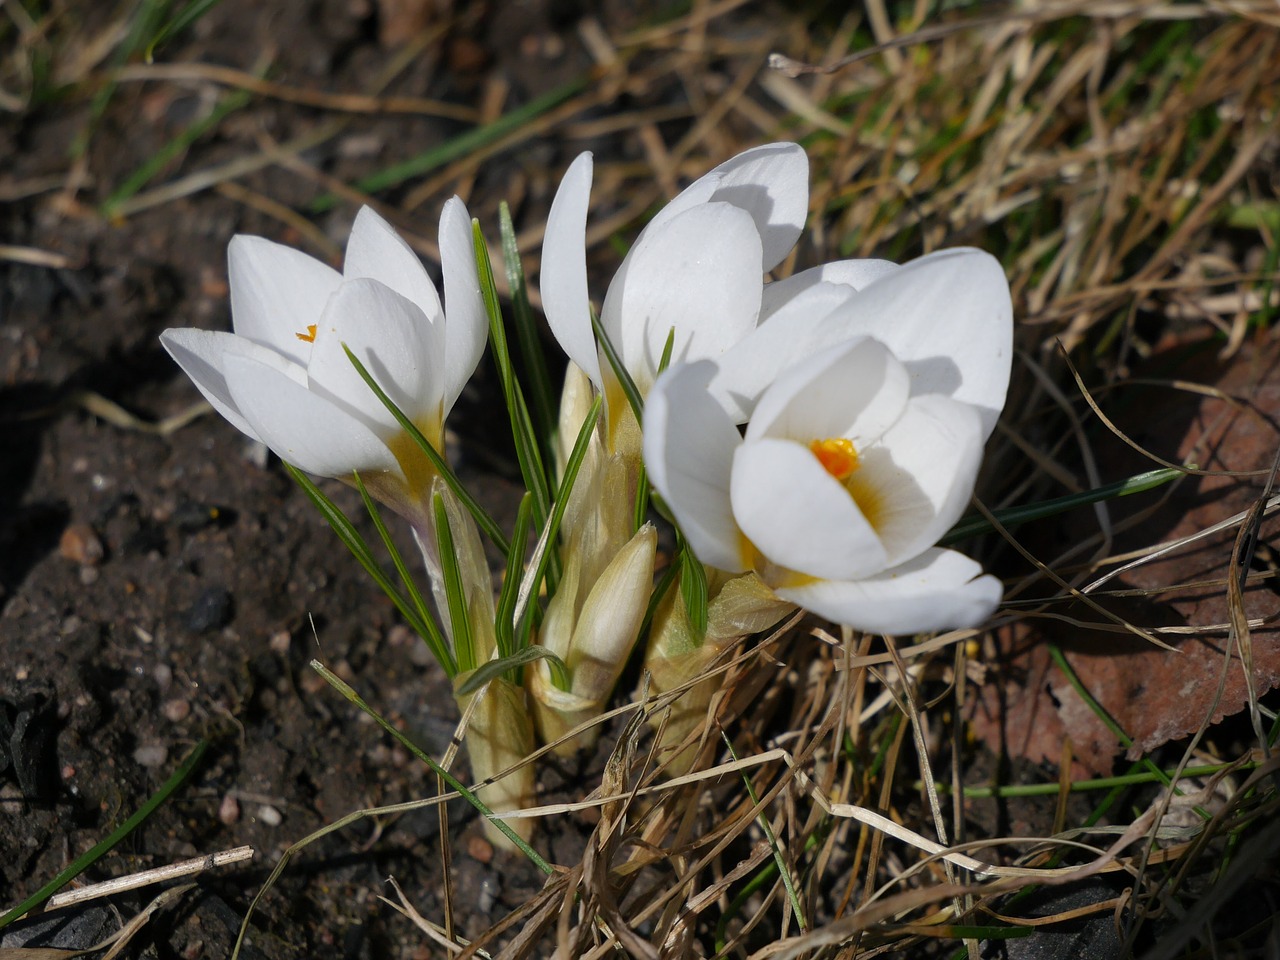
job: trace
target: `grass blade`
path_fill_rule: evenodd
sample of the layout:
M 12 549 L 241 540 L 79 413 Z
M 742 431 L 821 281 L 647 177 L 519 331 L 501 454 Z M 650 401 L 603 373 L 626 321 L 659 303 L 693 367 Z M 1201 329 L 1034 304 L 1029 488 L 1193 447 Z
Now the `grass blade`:
M 566 665 L 555 653 L 539 645 L 530 645 L 509 656 L 488 661 L 477 668 L 458 688 L 456 692 L 459 697 L 474 693 L 489 682 L 510 671 L 515 671 L 529 663 L 544 659 L 548 661 L 557 686 L 563 685 L 560 689 L 568 689 L 571 679 Z
M 461 158 L 510 134 L 576 94 L 586 87 L 587 80 L 584 76 L 557 87 L 502 116 L 493 122 L 467 131 L 430 150 L 357 181 L 355 185 L 362 192 L 375 193 L 397 185 L 408 179 L 421 176 L 454 160 Z M 324 194 L 311 203 L 310 210 L 314 213 L 325 212 L 336 205 L 339 199 L 335 194 Z
M 583 422 L 567 462 L 552 511 L 545 528 L 540 551 L 532 568 L 526 575 L 527 583 L 522 585 L 521 593 L 528 597 L 537 596 L 542 581 L 550 567 L 551 559 L 556 552 L 554 546 L 573 486 L 576 480 L 601 412 L 602 397 L 596 396 Z M 521 648 L 528 643 L 534 620 L 532 610 L 535 605 L 530 603 L 527 610 L 517 611 L 521 618 L 517 632 Z M 555 591 L 548 588 L 549 595 Z
M 1033 520 L 1046 518 L 1076 507 L 1147 491 L 1153 489 L 1184 475 L 1182 471 L 1169 468 L 1160 468 L 1091 490 L 1022 506 L 993 511 L 993 515 L 1007 528 Z M 963 518 L 939 541 L 940 545 L 946 546 L 992 530 L 991 524 L 982 516 L 974 514 Z
M 380 565 L 359 533 L 338 507 L 301 471 L 286 462 L 284 466 L 360 564 L 394 604 L 411 627 L 425 640 L 435 632 L 433 623 L 429 626 L 421 620 L 416 609 L 397 589 Z M 458 671 L 456 663 L 442 640 L 443 651 L 449 656 L 439 661 L 451 679 Z
M 696 557 L 687 542 L 680 536 L 680 587 L 690 625 L 700 644 L 705 637 L 708 623 L 708 586 L 705 567 Z
M 201 760 L 209 745 L 209 740 L 201 740 L 158 791 L 154 794 L 125 821 L 104 838 L 62 870 L 50 881 L 25 900 L 0 917 L 0 930 L 48 900 L 69 882 L 97 861 L 138 827 L 187 780 Z
M 437 661 L 444 665 L 448 674 L 451 664 L 455 674 L 457 668 L 447 642 L 439 630 L 427 603 L 382 520 L 376 504 L 369 494 L 358 473 L 354 473 L 354 479 L 368 513 L 392 561 L 409 597 L 412 601 L 422 623 L 429 630 L 426 635 L 420 634 Z
M 154 54 L 161 45 L 184 30 L 217 5 L 221 0 L 195 0 L 180 11 L 170 21 L 160 28 L 145 49 L 144 58 L 148 64 L 152 63 Z
M 225 95 L 209 114 L 194 121 L 156 151 L 104 200 L 99 211 L 106 220 L 114 218 L 120 205 L 139 191 L 157 175 L 176 157 L 188 149 L 193 143 L 207 132 L 213 129 L 232 113 L 246 106 L 252 98 L 250 92 L 239 90 Z
M 545 356 L 538 332 L 538 325 L 528 298 L 526 282 L 508 204 L 504 201 L 500 205 L 499 214 L 504 266 L 512 299 L 515 332 L 530 386 L 531 411 L 537 434 L 544 439 L 544 455 L 550 463 L 550 443 L 556 429 L 556 394 L 547 368 Z
M 643 424 L 643 402 L 636 384 L 624 366 L 620 357 L 597 316 L 592 310 L 591 316 L 593 329 L 600 347 L 603 351 L 636 419 L 637 423 Z
M 474 247 L 482 294 L 489 320 L 491 352 L 498 370 L 525 488 L 534 496 L 534 520 L 540 527 L 550 513 L 550 487 L 540 450 L 542 446 L 535 431 L 520 385 L 512 365 L 502 314 L 487 248 L 477 222 L 473 221 Z
M 508 542 L 496 522 L 468 492 L 439 452 L 434 448 L 417 427 L 398 407 L 380 387 L 364 365 L 344 343 L 343 349 L 359 374 L 375 393 L 379 399 L 429 460 L 453 493 L 472 515 L 479 527 L 505 556 L 509 548 Z
M 775 833 L 763 810 L 757 816 L 757 822 L 763 832 L 772 852 L 773 859 L 801 931 L 807 930 L 808 926 L 793 879 L 785 861 Z M 744 771 L 743 776 L 744 785 L 752 805 L 759 804 L 759 799 L 749 778 Z M 739 760 L 731 742 L 722 730 L 722 737 L 734 762 Z
M 509 657 L 515 654 L 519 648 L 516 641 L 514 615 L 527 545 L 528 533 L 532 520 L 532 496 L 527 491 L 521 499 L 509 551 L 502 586 L 496 607 L 495 634 L 500 657 Z
M 309 665 L 348 700 L 369 716 L 402 745 L 425 764 L 452 789 L 456 791 L 483 816 L 491 822 L 527 856 L 539 870 L 548 875 L 553 874 L 554 868 L 537 854 L 511 827 L 450 773 L 436 762 L 410 739 L 369 706 L 352 687 L 334 674 L 318 661 L 314 660 Z
M 437 493 L 433 498 L 435 529 L 454 650 L 460 672 L 472 671 L 477 666 L 471 628 L 469 605 L 447 512 L 441 495 Z

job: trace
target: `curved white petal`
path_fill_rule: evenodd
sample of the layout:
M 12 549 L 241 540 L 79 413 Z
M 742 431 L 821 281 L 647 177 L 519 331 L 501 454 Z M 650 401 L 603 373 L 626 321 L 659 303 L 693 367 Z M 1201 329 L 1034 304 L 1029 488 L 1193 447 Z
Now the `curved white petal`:
M 309 325 L 315 324 L 328 298 L 343 279 L 338 272 L 320 261 L 289 247 L 256 236 L 236 235 L 228 245 L 228 268 L 233 328 L 236 334 L 276 350 L 298 363 L 306 365 L 311 345 L 297 334 L 307 334 Z
M 344 406 L 368 425 L 384 432 L 400 430 L 395 419 L 361 377 L 342 348 L 346 344 L 402 412 L 414 420 L 439 418 L 443 393 L 444 324 L 430 324 L 413 302 L 376 280 L 363 278 L 344 282 L 327 305 L 319 323 L 308 372 L 311 389 Z
M 488 320 L 481 293 L 474 247 L 471 218 L 461 198 L 453 197 L 443 207 L 439 229 L 439 238 L 445 295 L 445 333 L 443 397 L 443 414 L 447 416 L 458 396 L 476 368 L 484 349 L 488 332 Z
M 641 236 L 658 228 L 676 215 L 705 202 L 728 202 L 749 214 L 761 239 L 761 272 L 767 272 L 783 260 L 799 238 L 807 215 L 808 203 L 808 162 L 806 152 L 798 144 L 782 142 L 764 145 L 744 151 L 714 168 L 683 191 L 655 216 Z
M 598 389 L 603 389 L 598 352 L 590 317 L 590 304 L 586 269 L 585 232 L 593 172 L 592 155 L 585 151 L 571 164 L 560 184 L 549 213 L 543 242 L 539 285 L 545 316 L 553 334 L 569 358 L 586 372 Z
M 628 254 L 609 287 L 602 310 L 602 324 L 642 393 L 653 383 L 668 335 L 674 330 L 673 362 L 716 358 L 756 327 L 763 284 L 759 267 L 760 241 L 746 212 L 729 204 L 709 203 L 695 207 L 669 220 L 658 230 L 648 230 Z
M 808 448 L 790 440 L 764 439 L 744 442 L 734 455 L 730 486 L 734 519 L 759 552 L 771 563 L 815 578 L 858 579 L 885 569 L 886 553 L 870 524 L 840 482 L 826 472 Z
M 860 466 L 848 482 L 855 497 L 867 513 L 869 503 L 877 508 L 872 522 L 888 552 L 890 564 L 902 562 L 934 545 L 961 517 L 970 500 L 983 453 L 983 429 L 979 412 L 968 405 L 942 396 L 912 397 L 903 413 L 873 449 L 866 451 Z
M 819 284 L 832 284 L 847 288 L 849 292 L 857 292 L 881 277 L 897 269 L 899 265 L 892 261 L 877 259 L 853 259 L 826 263 L 806 270 L 787 278 L 769 283 L 765 286 L 761 312 L 762 324 L 776 311 L 793 298 Z
M 419 258 L 393 227 L 369 206 L 360 208 L 353 224 L 345 255 L 343 276 L 346 281 L 367 278 L 377 280 L 416 305 L 430 322 L 437 323 L 443 314 L 439 293 Z
M 401 472 L 390 450 L 368 427 L 332 402 L 308 390 L 286 375 L 254 358 L 230 355 L 225 358 L 225 376 L 230 394 L 257 436 L 281 458 L 306 472 L 322 476 L 345 477 L 355 470 Z
M 943 394 L 976 406 L 982 414 L 985 433 L 988 437 L 1003 407 L 1008 387 L 1012 354 L 1012 307 L 1007 279 L 998 261 L 985 252 L 964 247 L 928 255 L 889 272 L 865 288 L 850 302 L 844 324 L 848 335 L 865 332 L 887 344 L 913 375 L 912 395 Z
M 714 372 L 714 365 L 708 361 L 673 366 L 657 379 L 644 404 L 644 458 L 649 481 L 663 497 L 698 559 L 708 565 L 735 573 L 747 569 L 741 550 L 741 536 L 731 510 L 729 489 L 731 465 L 741 440 L 735 427 L 706 390 L 706 384 Z
M 1002 584 L 994 576 L 982 575 L 981 566 L 963 554 L 946 549 L 931 549 L 912 560 L 875 576 L 855 582 L 827 580 L 776 589 L 777 594 L 831 620 L 868 632 L 901 635 L 980 626 L 996 609 L 1002 596 Z
M 786 438 L 806 445 L 815 440 L 842 437 L 852 440 L 858 449 L 875 442 L 901 417 L 910 394 L 909 374 L 882 343 L 864 336 L 849 341 L 826 353 L 814 356 L 789 368 L 766 390 L 756 407 L 745 434 L 748 441 L 763 437 Z
M 160 337 L 161 343 L 216 411 L 243 433 L 255 440 L 260 439 L 240 411 L 227 386 L 224 369 L 226 358 L 230 356 L 248 357 L 274 369 L 300 384 L 307 382 L 305 369 L 274 350 L 232 333 L 185 328 L 174 328 L 163 331 Z
M 751 416 L 761 395 L 783 371 L 829 346 L 820 336 L 825 318 L 844 305 L 856 293 L 851 288 L 826 282 L 807 287 L 773 309 L 771 315 L 762 318 L 759 326 L 726 352 L 719 363 L 720 370 L 709 388 L 734 420 L 744 422 Z

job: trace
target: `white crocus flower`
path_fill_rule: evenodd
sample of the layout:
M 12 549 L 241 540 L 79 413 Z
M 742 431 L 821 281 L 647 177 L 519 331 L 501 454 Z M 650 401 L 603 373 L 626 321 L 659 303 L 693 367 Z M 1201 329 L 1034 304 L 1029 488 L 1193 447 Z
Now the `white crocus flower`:
M 600 314 L 601 324 L 642 396 L 653 385 L 667 339 L 674 330 L 672 363 L 719 357 L 760 323 L 765 274 L 781 262 L 798 239 L 808 210 L 807 157 L 798 144 L 777 143 L 751 149 L 718 166 L 686 188 L 645 226 L 609 286 Z M 585 255 L 585 230 L 593 171 L 591 153 L 582 153 L 568 169 L 552 204 L 543 245 L 540 289 L 547 320 L 562 348 L 604 394 L 611 450 L 620 446 L 616 433 L 627 406 L 596 341 L 592 327 Z
M 378 498 L 419 524 L 429 523 L 430 463 L 358 374 L 342 347 L 350 347 L 383 389 L 437 449 L 442 449 L 444 420 L 481 356 L 488 331 L 474 257 L 470 218 L 462 201 L 454 197 L 443 209 L 439 233 L 448 321 L 439 293 L 412 249 L 369 207 L 355 217 L 342 273 L 290 247 L 244 234 L 233 237 L 228 252 L 233 333 L 169 328 L 160 341 L 217 411 L 244 434 L 261 441 L 284 460 L 311 474 L 347 479 L 357 470 Z
M 867 631 L 900 634 L 978 625 L 997 607 L 1001 585 L 967 556 L 933 546 L 961 515 L 970 498 L 986 440 L 1004 403 L 1011 360 L 1012 315 L 1007 283 L 996 261 L 981 252 L 960 249 L 883 271 L 827 317 L 793 325 L 786 350 L 802 358 L 778 374 L 780 338 L 764 326 L 759 333 L 768 351 L 746 340 L 733 357 L 673 367 L 658 380 L 645 405 L 644 448 L 649 477 L 664 498 L 700 560 L 726 571 L 754 570 L 779 596 L 836 621 Z M 744 434 L 735 426 L 743 407 L 751 412 Z

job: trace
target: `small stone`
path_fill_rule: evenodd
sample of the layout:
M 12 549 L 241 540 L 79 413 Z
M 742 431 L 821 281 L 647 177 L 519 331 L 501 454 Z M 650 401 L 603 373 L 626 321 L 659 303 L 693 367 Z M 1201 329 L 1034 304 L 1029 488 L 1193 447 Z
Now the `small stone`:
M 268 645 L 270 650 L 274 653 L 282 656 L 288 653 L 291 645 L 291 636 L 288 630 L 280 630 L 273 634 L 269 639 Z
M 188 700 L 181 698 L 174 698 L 164 702 L 161 707 L 161 712 L 170 722 L 178 723 L 189 717 L 191 710 L 191 705 Z
M 100 571 L 97 567 L 89 566 L 81 566 L 79 570 L 79 579 L 82 586 L 90 586 L 97 582 L 100 577 Z
M 484 877 L 481 883 L 477 903 L 478 910 L 484 914 L 489 914 L 493 909 L 501 893 L 501 882 L 499 877 L 495 875 Z
M 94 566 L 102 561 L 105 551 L 101 540 L 89 524 L 78 523 L 69 525 L 63 532 L 59 544 L 60 555 L 67 559 L 85 566 Z
M 466 842 L 466 853 L 474 860 L 483 864 L 489 864 L 493 858 L 494 849 L 491 843 L 483 837 L 477 834 L 469 835 Z
M 411 643 L 408 648 L 410 662 L 419 667 L 428 667 L 438 662 L 426 643 L 415 634 L 411 634 Z
M 280 825 L 283 821 L 283 817 L 280 811 L 272 806 L 264 804 L 260 806 L 257 812 L 257 818 L 260 822 L 269 827 L 275 827 Z
M 223 587 L 212 587 L 203 591 L 184 615 L 184 626 L 191 633 L 205 633 L 225 626 L 233 617 L 233 599 L 231 593 Z
M 235 796 L 228 794 L 221 799 L 217 815 L 219 821 L 223 824 L 228 826 L 238 822 L 240 815 L 240 806 Z
M 151 744 L 141 746 L 134 751 L 133 756 L 134 761 L 145 768 L 154 769 L 164 765 L 168 757 L 168 748 L 160 744 Z

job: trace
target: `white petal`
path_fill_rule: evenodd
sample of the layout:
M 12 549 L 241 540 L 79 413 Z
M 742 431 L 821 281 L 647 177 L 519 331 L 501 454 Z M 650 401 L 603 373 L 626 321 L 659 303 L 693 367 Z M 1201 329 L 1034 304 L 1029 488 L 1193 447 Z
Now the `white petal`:
M 705 202 L 727 202 L 747 212 L 751 217 L 762 240 L 761 273 L 769 271 L 785 258 L 799 237 L 807 215 L 808 201 L 808 162 L 806 152 L 795 143 L 773 143 L 749 149 L 714 168 L 683 191 L 649 223 L 642 236 L 684 211 Z
M 228 245 L 228 268 L 233 328 L 237 334 L 278 351 L 296 362 L 306 365 L 311 345 L 296 335 L 307 333 L 308 326 L 316 323 L 328 298 L 341 282 L 341 275 L 325 264 L 292 248 L 256 236 L 236 235 Z
M 720 359 L 720 371 L 709 387 L 730 415 L 740 423 L 750 418 L 761 395 L 788 368 L 847 339 L 839 323 L 829 321 L 855 294 L 851 287 L 823 282 L 809 286 L 775 307 L 771 315 L 762 318 L 759 326 L 736 344 Z
M 943 396 L 912 397 L 898 421 L 887 431 L 875 448 L 865 451 L 859 467 L 846 482 L 887 548 L 890 563 L 898 564 L 933 546 L 962 515 L 970 500 L 983 452 L 983 426 L 977 409 Z
M 310 391 L 287 376 L 255 359 L 242 356 L 227 356 L 225 363 L 226 381 L 231 395 L 258 437 L 282 459 L 309 473 L 322 476 L 345 477 L 354 470 L 399 472 L 398 464 L 386 445 L 363 424 L 336 405 Z
M 740 531 L 732 516 L 729 491 L 731 463 L 741 440 L 735 427 L 706 390 L 706 383 L 714 373 L 714 364 L 706 362 L 672 366 L 656 381 L 644 405 L 644 458 L 649 480 L 666 502 L 698 559 L 711 566 L 736 573 L 748 568 L 742 556 Z
M 941 394 L 975 405 L 982 414 L 985 432 L 989 435 L 1005 403 L 1012 356 L 1012 308 L 1007 280 L 999 262 L 982 251 L 960 248 L 927 255 L 885 275 L 862 290 L 848 307 L 847 333 L 867 333 L 887 344 L 913 375 L 912 395 Z
M 454 196 L 443 207 L 439 229 L 439 244 L 441 252 L 446 312 L 443 388 L 444 416 L 448 414 L 461 391 L 474 372 L 483 352 L 488 333 L 488 320 L 481 294 L 473 240 L 471 219 L 462 200 Z
M 438 322 L 443 313 L 438 292 L 419 258 L 392 226 L 371 208 L 366 206 L 357 213 L 349 239 L 344 262 L 344 280 L 367 278 L 378 280 L 400 295 L 413 302 L 432 323 Z
M 400 430 L 394 418 L 360 376 L 341 346 L 345 343 L 396 405 L 411 419 L 433 421 L 440 416 L 444 348 L 443 325 L 429 323 L 414 303 L 374 279 L 358 279 L 345 282 L 330 299 L 319 324 L 308 373 L 311 389 L 340 404 L 371 427 L 386 433 Z
M 1003 594 L 999 579 L 982 573 L 980 565 L 964 555 L 950 550 L 932 549 L 911 561 L 869 578 L 854 582 L 818 581 L 797 587 L 779 588 L 777 594 L 829 619 L 867 632 L 901 635 L 980 626 L 995 610 Z
M 762 324 L 777 310 L 790 299 L 819 284 L 832 284 L 848 288 L 855 292 L 861 290 L 875 280 L 897 269 L 899 265 L 891 261 L 878 259 L 855 259 L 826 263 L 765 286 L 761 312 Z
M 875 442 L 901 416 L 910 394 L 909 374 L 882 343 L 869 338 L 855 338 L 825 354 L 809 358 L 785 371 L 760 399 L 746 431 L 748 441 L 765 436 L 787 438 L 806 445 L 815 440 L 842 437 L 852 440 L 858 450 Z
M 789 440 L 767 439 L 744 442 L 734 457 L 730 485 L 734 519 L 767 561 L 808 576 L 841 579 L 855 579 L 877 573 L 886 567 L 886 554 L 874 531 L 844 487 L 824 469 L 807 447 Z
M 238 408 L 227 386 L 224 369 L 227 356 L 249 357 L 284 374 L 300 384 L 306 384 L 306 370 L 275 351 L 236 334 L 187 328 L 172 328 L 164 331 L 160 337 L 161 343 L 218 413 L 239 430 L 255 440 L 260 439 Z
M 549 213 L 544 237 L 539 284 L 545 315 L 553 334 L 569 358 L 585 371 L 598 388 L 602 388 L 599 356 L 592 326 L 586 267 L 585 232 L 593 170 L 591 153 L 585 152 L 576 158 L 561 181 Z
M 716 358 L 756 327 L 763 284 L 759 267 L 760 241 L 746 212 L 724 203 L 707 203 L 675 216 L 657 231 L 649 230 L 628 254 L 610 286 L 602 309 L 602 324 L 642 393 L 652 384 L 668 335 L 675 329 L 672 362 Z

